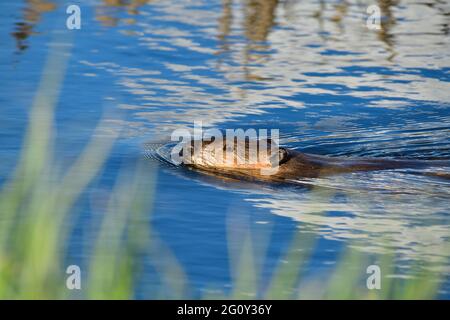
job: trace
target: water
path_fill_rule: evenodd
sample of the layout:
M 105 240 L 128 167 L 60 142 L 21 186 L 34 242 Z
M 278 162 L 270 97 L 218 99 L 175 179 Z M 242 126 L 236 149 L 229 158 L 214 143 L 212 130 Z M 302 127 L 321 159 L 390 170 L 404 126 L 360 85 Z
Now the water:
M 232 128 L 278 128 L 285 146 L 306 152 L 332 156 L 426 159 L 450 159 L 450 71 L 449 4 L 444 1 L 379 1 L 382 13 L 382 31 L 368 30 L 365 25 L 367 2 L 250 0 L 246 1 L 197 1 L 92 1 L 79 1 L 82 11 L 82 30 L 65 31 L 65 3 L 54 1 L 1 1 L 0 77 L 1 81 L 0 176 L 4 180 L 16 163 L 32 103 L 50 44 L 58 33 L 64 33 L 64 41 L 73 45 L 55 117 L 57 132 L 56 149 L 63 162 L 72 162 L 90 137 L 99 120 L 106 117 L 120 137 L 106 165 L 100 182 L 89 187 L 91 192 L 104 192 L 124 163 L 142 158 L 147 142 L 167 142 L 173 130 L 201 121 L 205 127 Z M 180 263 L 195 296 L 213 290 L 231 290 L 234 270 L 230 265 L 248 230 L 252 231 L 255 261 L 262 273 L 261 289 L 266 286 L 276 264 L 284 255 L 298 234 L 311 234 L 315 241 L 313 253 L 304 268 L 306 282 L 328 274 L 349 246 L 369 255 L 375 264 L 384 255 L 395 255 L 395 267 L 387 272 L 390 278 L 411 278 L 413 266 L 433 262 L 424 268 L 441 276 L 440 297 L 450 298 L 449 181 L 397 171 L 358 173 L 303 181 L 308 187 L 295 188 L 225 181 L 161 164 L 157 170 L 152 219 L 157 236 Z M 99 214 L 83 200 L 79 207 L 81 214 L 68 260 L 74 263 L 90 257 L 82 248 L 91 242 L 84 227 Z M 159 285 L 153 279 L 153 269 L 149 266 L 140 277 L 141 286 L 151 288 Z M 297 244 L 299 250 L 306 250 L 307 243 Z

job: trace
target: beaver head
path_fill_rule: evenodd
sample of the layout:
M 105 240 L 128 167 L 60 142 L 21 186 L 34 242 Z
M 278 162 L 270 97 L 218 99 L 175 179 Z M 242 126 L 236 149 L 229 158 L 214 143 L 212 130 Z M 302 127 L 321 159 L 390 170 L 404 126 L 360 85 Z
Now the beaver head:
M 258 140 L 246 139 L 237 139 L 235 136 L 234 140 L 228 141 L 226 139 L 209 141 L 201 140 L 193 140 L 184 147 L 180 154 L 183 158 L 186 165 L 203 169 L 222 170 L 253 170 L 270 169 L 278 166 L 287 160 L 287 150 L 279 147 L 277 143 L 270 139 L 262 139 Z

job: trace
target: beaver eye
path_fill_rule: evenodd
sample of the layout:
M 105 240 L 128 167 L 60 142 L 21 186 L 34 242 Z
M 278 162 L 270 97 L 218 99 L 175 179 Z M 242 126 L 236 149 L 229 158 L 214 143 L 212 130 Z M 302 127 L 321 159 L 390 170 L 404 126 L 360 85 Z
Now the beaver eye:
M 287 149 L 281 148 L 280 148 L 278 152 L 279 158 L 279 164 L 281 164 L 287 161 L 288 155 L 287 151 L 285 150 Z

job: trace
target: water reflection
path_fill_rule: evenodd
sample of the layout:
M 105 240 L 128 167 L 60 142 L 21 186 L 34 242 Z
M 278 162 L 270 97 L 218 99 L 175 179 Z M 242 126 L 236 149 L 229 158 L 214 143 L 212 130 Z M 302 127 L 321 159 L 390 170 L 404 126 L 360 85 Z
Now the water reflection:
M 387 50 L 392 54 L 388 56 L 387 60 L 391 61 L 396 55 L 394 48 L 394 36 L 391 31 L 396 24 L 396 20 L 391 8 L 399 4 L 399 1 L 385 0 L 379 0 L 378 3 L 379 7 L 380 7 L 383 18 L 381 21 L 381 28 L 378 33 L 378 38 L 386 44 Z
M 100 22 L 102 25 L 112 27 L 117 26 L 120 20 L 128 24 L 135 24 L 135 19 L 131 18 L 123 19 L 119 18 L 120 12 L 124 10 L 131 15 L 135 15 L 139 14 L 139 8 L 148 3 L 152 0 L 103 0 L 103 4 L 96 7 L 96 20 Z
M 450 195 L 447 190 L 442 190 L 442 185 L 435 182 L 427 182 L 422 179 L 407 178 L 393 173 L 378 173 L 359 177 L 368 179 L 372 182 L 370 187 L 361 185 L 361 180 L 354 177 L 336 177 L 332 183 L 336 186 L 335 191 L 316 189 L 307 193 L 283 192 L 272 195 L 249 193 L 249 200 L 257 207 L 270 209 L 274 214 L 291 218 L 299 223 L 300 232 L 304 224 L 310 226 L 314 233 L 326 239 L 348 242 L 351 246 L 367 253 L 393 253 L 400 258 L 399 267 L 407 268 L 412 261 L 432 261 L 442 267 L 447 265 L 449 257 L 448 244 L 449 231 L 445 221 L 446 204 Z M 374 190 L 376 184 L 383 189 Z M 416 202 L 417 197 L 422 201 Z M 331 180 L 326 185 L 331 185 Z
M 127 52 L 141 52 L 145 47 L 154 58 L 147 68 L 135 68 L 138 72 L 135 76 L 117 77 L 117 84 L 132 97 L 121 107 L 134 113 L 134 122 L 155 132 L 167 131 L 195 120 L 202 120 L 205 125 L 214 125 L 246 116 L 263 115 L 283 108 L 295 112 L 308 107 L 308 117 L 321 115 L 316 107 L 328 106 L 343 112 L 349 107 L 357 107 L 364 111 L 353 115 L 357 123 L 377 115 L 370 108 L 400 110 L 418 106 L 422 102 L 447 103 L 448 77 L 444 71 L 448 48 L 445 44 L 445 31 L 442 26 L 448 23 L 443 5 L 438 2 L 432 6 L 416 3 L 400 6 L 396 1 L 378 1 L 383 15 L 381 31 L 368 30 L 365 25 L 367 3 L 356 4 L 346 1 L 335 5 L 323 2 L 233 1 L 223 0 L 219 5 L 220 10 L 199 7 L 200 2 L 156 3 L 140 7 L 141 12 L 152 16 L 152 19 L 139 18 L 139 35 L 132 38 Z M 150 68 L 160 74 L 156 76 L 142 77 L 137 74 Z M 110 70 L 115 75 L 127 67 L 126 63 Z M 337 124 L 342 115 L 328 114 L 329 122 L 335 116 Z M 83 61 L 95 68 L 95 61 Z M 113 9 L 128 8 L 119 5 Z M 429 24 L 429 16 L 435 17 Z M 431 119 L 440 115 L 429 115 Z M 191 59 L 182 59 L 188 55 Z M 135 31 L 128 34 L 136 35 Z
M 108 101 L 125 112 L 124 120 L 113 122 L 118 131 L 125 127 L 127 142 L 139 144 L 142 140 L 164 138 L 175 128 L 188 126 L 198 119 L 206 126 L 231 127 L 280 128 L 283 143 L 295 148 L 328 155 L 424 158 L 450 158 L 448 5 L 443 1 L 413 2 L 378 0 L 383 15 L 381 30 L 369 30 L 365 27 L 366 9 L 374 1 L 319 1 L 271 0 L 121 1 L 106 0 L 92 4 L 96 19 L 77 41 L 79 46 L 72 57 L 71 66 L 76 84 L 71 84 L 86 97 L 83 113 L 98 109 L 99 92 L 106 92 Z M 303 182 L 308 188 L 274 190 L 263 186 L 244 187 L 227 180 L 218 187 L 242 194 L 254 207 L 263 208 L 278 216 L 286 217 L 302 231 L 305 225 L 320 237 L 361 247 L 373 252 L 388 252 L 391 245 L 406 263 L 411 260 L 430 259 L 448 269 L 448 212 L 449 186 L 444 181 L 394 172 L 358 174 Z M 55 10 L 55 5 L 47 1 L 29 0 L 14 35 L 19 50 L 25 49 L 43 14 Z M 186 197 L 182 188 L 172 197 L 197 203 L 203 199 L 192 199 L 192 184 Z M 185 210 L 170 202 L 167 211 Z M 177 235 L 185 244 L 190 235 L 181 232 Z M 206 182 L 215 186 L 215 179 Z M 176 174 L 182 174 L 180 170 L 171 170 Z
M 399 171 L 390 171 L 352 174 L 304 180 L 297 186 L 269 185 L 235 180 L 222 176 L 201 173 L 165 166 L 164 170 L 184 179 L 188 179 L 196 183 L 243 194 L 246 200 L 256 208 L 266 208 L 276 215 L 289 218 L 298 223 L 298 232 L 312 233 L 328 240 L 343 242 L 365 254 L 395 254 L 399 274 L 392 275 L 399 277 L 408 275 L 411 267 L 418 264 L 427 268 L 434 272 L 450 272 L 448 265 L 450 254 L 448 241 L 450 234 L 447 225 L 448 219 L 446 215 L 450 193 L 450 185 L 447 181 L 425 176 L 409 175 Z M 259 221 L 259 223 L 270 223 L 270 221 Z
M 244 65 L 243 63 L 245 78 L 247 81 L 268 80 L 270 79 L 258 75 L 251 70 L 248 66 L 250 64 L 255 64 L 259 65 L 264 63 L 268 59 L 267 51 L 270 50 L 270 44 L 267 43 L 268 37 L 271 30 L 275 23 L 275 15 L 279 0 L 249 0 L 245 2 L 245 18 L 244 25 L 245 35 L 248 40 L 244 52 Z
M 279 2 L 278 0 L 247 0 L 245 8 L 245 20 L 244 24 L 245 34 L 248 39 L 255 42 L 266 41 L 269 33 L 273 26 L 275 21 L 275 11 Z
M 249 65 L 256 64 L 262 64 L 268 57 L 266 51 L 270 50 L 270 45 L 267 41 L 270 32 L 275 23 L 275 15 L 279 0 L 248 0 L 243 3 L 243 11 L 244 16 L 242 24 L 244 35 L 247 40 L 244 46 L 242 66 L 245 80 L 249 81 L 268 80 L 253 72 Z M 220 44 L 218 68 L 222 70 L 222 55 L 229 55 L 233 53 L 233 47 L 229 40 L 233 35 L 233 12 L 235 9 L 231 0 L 222 0 L 222 15 L 219 19 L 218 33 L 218 37 Z M 224 71 L 228 70 L 225 65 Z
M 16 40 L 16 45 L 18 50 L 22 51 L 28 48 L 28 44 L 27 40 L 30 36 L 36 32 L 34 29 L 40 22 L 43 14 L 55 10 L 56 6 L 53 2 L 44 0 L 25 0 L 25 7 L 23 10 L 23 15 L 22 20 L 16 23 L 16 30 L 11 34 Z

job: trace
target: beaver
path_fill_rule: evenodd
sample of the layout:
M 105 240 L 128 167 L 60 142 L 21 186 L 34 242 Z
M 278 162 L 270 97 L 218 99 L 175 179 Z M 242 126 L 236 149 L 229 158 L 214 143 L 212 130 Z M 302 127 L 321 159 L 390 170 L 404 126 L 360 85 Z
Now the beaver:
M 183 165 L 195 169 L 225 176 L 231 176 L 235 178 L 249 178 L 253 180 L 280 182 L 305 178 L 314 178 L 336 174 L 366 171 L 401 169 L 422 169 L 432 167 L 450 167 L 450 160 L 421 160 L 401 159 L 355 158 L 333 157 L 305 153 L 292 149 L 281 147 L 270 139 L 252 141 L 248 139 L 242 141 L 234 138 L 234 144 L 220 141 L 219 144 L 202 140 L 198 141 L 191 140 L 180 153 L 184 160 Z M 450 179 L 450 174 L 443 172 L 421 172 L 426 175 Z M 185 154 L 186 146 L 189 152 Z

